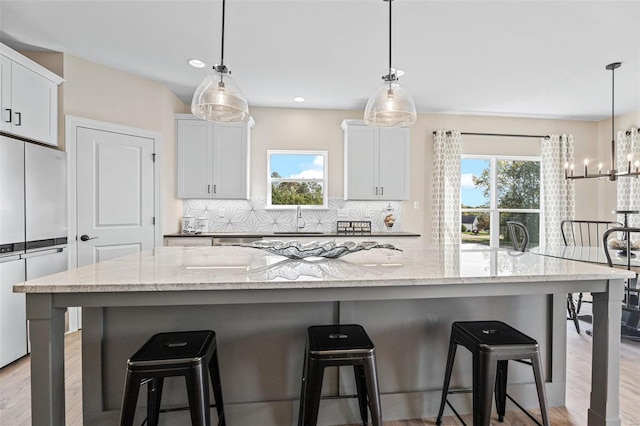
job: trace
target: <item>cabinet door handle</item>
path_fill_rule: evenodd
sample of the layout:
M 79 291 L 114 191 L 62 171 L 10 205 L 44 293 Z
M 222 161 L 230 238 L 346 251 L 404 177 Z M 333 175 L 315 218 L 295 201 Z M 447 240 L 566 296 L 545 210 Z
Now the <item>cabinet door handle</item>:
M 378 188 L 376 185 L 375 190 L 375 195 L 378 195 Z
M 14 113 L 16 114 L 18 120 L 17 121 L 15 124 L 17 126 L 21 126 L 21 113 L 19 112 Z
M 214 187 L 214 194 L 218 193 L 217 192 L 217 186 L 215 183 L 213 187 Z
M 8 108 L 7 108 L 4 110 L 8 112 L 8 120 L 4 121 L 7 123 L 11 123 L 12 121 L 12 109 Z
M 381 189 L 381 193 L 380 194 L 381 196 L 384 195 L 384 187 L 380 187 Z
M 211 186 L 209 183 L 207 186 L 207 193 L 209 193 L 210 195 L 211 191 Z

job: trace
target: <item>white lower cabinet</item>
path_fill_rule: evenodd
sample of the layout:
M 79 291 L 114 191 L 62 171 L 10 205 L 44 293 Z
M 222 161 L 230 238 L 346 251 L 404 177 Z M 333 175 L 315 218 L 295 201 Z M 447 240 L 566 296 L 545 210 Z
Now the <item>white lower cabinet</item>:
M 410 128 L 383 129 L 366 126 L 363 121 L 355 120 L 346 120 L 341 124 L 344 131 L 344 198 L 348 200 L 408 200 L 410 195 L 409 191 L 410 169 Z
M 250 130 L 253 125 L 253 121 L 237 123 L 213 123 L 199 119 L 192 115 L 180 114 L 176 116 L 177 140 L 177 197 L 185 199 L 195 198 L 200 199 L 249 199 L 249 176 Z

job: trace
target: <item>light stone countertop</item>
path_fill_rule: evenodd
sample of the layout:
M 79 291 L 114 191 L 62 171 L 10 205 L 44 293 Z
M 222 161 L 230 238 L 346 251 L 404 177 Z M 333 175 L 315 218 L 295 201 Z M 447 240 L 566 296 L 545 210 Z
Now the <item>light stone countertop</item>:
M 635 275 L 628 271 L 532 254 L 493 249 L 461 250 L 456 246 L 430 247 L 400 251 L 377 249 L 350 254 L 338 259 L 308 260 L 290 260 L 249 247 L 220 246 L 216 247 L 161 247 L 79 268 L 14 285 L 14 292 L 37 293 L 77 293 L 230 290 L 327 288 L 404 286 L 516 282 L 564 281 L 629 278 Z

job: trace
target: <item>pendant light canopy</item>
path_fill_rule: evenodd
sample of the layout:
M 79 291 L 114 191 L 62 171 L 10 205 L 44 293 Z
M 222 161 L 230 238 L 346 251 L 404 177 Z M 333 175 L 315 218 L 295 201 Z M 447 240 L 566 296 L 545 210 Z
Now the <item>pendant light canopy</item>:
M 364 116 L 364 120 L 367 125 L 375 127 L 393 127 L 412 126 L 415 122 L 417 118 L 417 114 L 415 104 L 412 97 L 398 82 L 397 72 L 392 66 L 392 0 L 382 0 L 389 3 L 389 69 L 387 75 L 381 76 L 384 82 L 374 93 L 369 99 L 366 105 Z
M 214 73 L 206 77 L 197 87 L 192 99 L 191 112 L 196 116 L 205 120 L 217 122 L 235 122 L 248 121 L 249 117 L 248 106 L 247 100 L 242 92 L 235 82 L 230 76 L 231 72 L 224 63 L 224 41 L 225 19 L 225 0 L 222 0 L 222 37 L 221 60 L 219 64 L 213 66 Z

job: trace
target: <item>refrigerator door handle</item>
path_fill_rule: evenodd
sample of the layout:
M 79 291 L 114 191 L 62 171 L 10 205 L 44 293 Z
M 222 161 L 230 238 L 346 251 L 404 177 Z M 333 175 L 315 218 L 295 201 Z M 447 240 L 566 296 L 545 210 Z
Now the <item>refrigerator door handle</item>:
M 21 259 L 20 254 L 16 254 L 18 255 L 12 255 L 8 256 L 0 257 L 0 264 L 14 261 L 19 260 Z
M 63 247 L 59 247 L 57 248 L 56 248 L 44 250 L 33 252 L 23 254 L 20 256 L 24 259 L 26 259 L 38 257 L 59 253 L 65 250 Z

